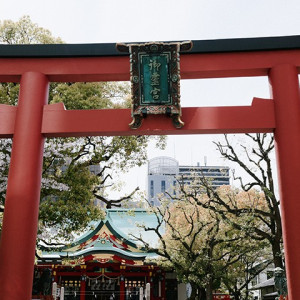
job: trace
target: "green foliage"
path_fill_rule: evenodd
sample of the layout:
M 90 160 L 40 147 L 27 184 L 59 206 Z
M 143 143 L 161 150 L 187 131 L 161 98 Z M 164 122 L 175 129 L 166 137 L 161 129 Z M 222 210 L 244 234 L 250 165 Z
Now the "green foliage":
M 92 191 L 95 184 L 97 184 L 97 177 L 92 175 L 87 168 L 83 168 L 79 165 L 71 165 L 61 174 L 60 181 L 64 184 L 68 186 L 69 190 L 63 190 L 59 192 L 55 189 L 51 189 L 44 188 L 44 194 L 46 190 L 49 195 L 43 198 L 40 207 L 40 221 L 44 227 L 63 227 L 63 230 L 56 231 L 59 236 L 65 240 L 69 237 L 80 228 L 88 226 L 89 222 L 98 218 L 103 217 L 103 212 L 100 212 L 98 208 L 92 204 L 93 195 Z
M 124 107 L 124 99 L 128 98 L 129 89 L 129 85 L 125 83 L 101 82 L 99 83 L 85 83 L 63 84 L 58 84 L 52 91 L 52 96 L 51 103 L 63 102 L 67 110 L 68 109 L 100 109 L 115 108 L 118 104 Z
M 24 16 L 18 20 L 20 21 L 15 22 L 8 20 L 0 21 L 0 42 L 7 44 L 45 44 L 62 43 L 62 39 L 53 37 L 50 31 L 46 29 L 40 27 L 36 24 L 32 22 L 29 16 Z
M 213 291 L 217 289 L 225 292 L 229 291 L 240 296 L 244 293 L 249 294 L 247 287 L 250 281 L 257 275 L 250 272 L 255 264 L 271 257 L 267 241 L 252 239 L 248 232 L 254 226 L 264 229 L 264 222 L 251 213 L 238 216 L 229 212 L 224 218 L 223 205 L 215 201 L 215 193 L 224 202 L 223 204 L 233 208 L 237 204 L 240 210 L 249 209 L 249 211 L 266 210 L 266 202 L 262 194 L 255 191 L 246 192 L 224 186 L 217 190 L 210 188 L 211 193 L 206 193 L 203 184 L 193 185 L 186 189 L 181 186 L 176 192 L 176 196 L 169 195 L 169 199 L 162 199 L 161 206 L 150 208 L 156 215 L 158 220 L 162 220 L 156 228 L 145 228 L 146 231 L 154 231 L 159 239 L 160 243 L 158 248 L 151 248 L 146 242 L 144 245 L 161 256 L 159 262 L 163 267 L 174 270 L 179 281 L 192 284 L 192 295 L 190 299 L 196 299 L 196 291 L 205 295 L 205 300 L 211 300 Z
M 98 220 L 104 216 L 102 208 L 94 205 L 94 200 L 97 195 L 105 196 L 105 190 L 113 170 L 126 171 L 132 166 L 141 165 L 146 162 L 147 158 L 146 150 L 149 143 L 153 139 L 157 141 L 159 147 L 164 147 L 165 137 L 129 136 L 131 137 L 97 137 L 75 138 L 55 138 L 47 139 L 45 144 L 39 222 L 39 238 L 46 241 L 72 240 L 72 234 L 84 230 L 91 220 Z M 49 94 L 49 104 L 63 102 L 67 109 L 103 109 L 128 108 L 130 104 L 129 89 L 129 83 L 102 82 L 98 83 L 80 82 L 78 83 L 51 83 Z M 16 22 L 8 20 L 0 22 L 0 42 L 9 44 L 40 43 L 62 43 L 61 39 L 54 38 L 49 31 L 42 28 L 32 22 L 26 15 Z M 5 193 L 12 141 L 1 139 L 0 144 L 0 153 L 2 160 L 0 167 L 1 178 L 0 183 L 0 205 L 4 205 L 5 199 Z M 17 105 L 19 89 L 19 84 L 13 83 L 0 84 L 0 104 Z M 91 165 L 101 166 L 98 174 L 93 174 L 88 170 Z M 51 227 L 54 235 L 48 234 Z M 113 180 L 108 184 L 114 184 Z
M 0 87 L 0 104 L 17 105 L 18 100 L 19 88 L 19 84 L 13 83 L 7 83 L 5 84 L 1 84 Z

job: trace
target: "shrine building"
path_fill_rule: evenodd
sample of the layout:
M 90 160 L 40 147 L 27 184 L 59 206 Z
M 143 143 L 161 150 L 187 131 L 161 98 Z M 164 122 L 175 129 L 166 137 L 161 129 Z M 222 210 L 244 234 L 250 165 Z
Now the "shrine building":
M 178 285 L 174 272 L 167 273 L 156 264 L 158 257 L 155 253 L 149 253 L 132 236 L 141 234 L 144 241 L 154 246 L 158 241 L 156 235 L 152 232 L 146 232 L 137 225 L 157 225 L 156 216 L 143 209 L 130 210 L 126 209 L 108 209 L 104 220 L 92 223 L 92 229 L 81 236 L 70 245 L 59 249 L 53 252 L 43 252 L 37 262 L 35 269 L 33 289 L 33 299 L 48 299 L 47 295 L 52 295 L 52 286 L 56 281 L 58 289 L 64 287 L 64 300 L 113 299 L 125 300 L 130 299 L 139 299 L 140 287 L 145 292 L 146 284 L 150 283 L 151 300 L 168 299 L 178 299 L 178 289 L 182 289 L 179 293 L 185 293 L 185 285 Z

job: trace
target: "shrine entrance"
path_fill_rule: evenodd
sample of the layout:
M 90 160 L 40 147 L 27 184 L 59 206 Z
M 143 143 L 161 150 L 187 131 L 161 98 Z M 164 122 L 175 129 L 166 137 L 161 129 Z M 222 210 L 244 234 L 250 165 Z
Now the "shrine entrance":
M 138 129 L 131 129 L 128 125 L 131 121 L 130 110 L 123 109 L 107 110 L 65 111 L 62 105 L 47 105 L 49 82 L 126 81 L 130 79 L 129 59 L 127 54 L 117 52 L 114 44 L 74 45 L 0 45 L 0 82 L 20 82 L 20 94 L 17 108 L 5 105 L 0 105 L 0 138 L 13 137 L 13 146 L 7 188 L 0 254 L 0 299 L 5 300 L 30 299 L 32 286 L 43 154 L 44 138 L 101 135 L 105 136 L 124 135 L 159 135 L 186 134 L 274 132 L 275 137 L 279 174 L 280 193 L 289 294 L 289 300 L 296 300 L 300 294 L 300 286 L 297 281 L 300 276 L 300 238 L 298 232 L 300 228 L 300 204 L 298 193 L 298 176 L 300 168 L 300 138 L 300 98 L 298 77 L 300 65 L 300 36 L 286 37 L 202 41 L 193 41 L 194 47 L 190 52 L 181 54 L 181 79 L 190 79 L 259 76 L 268 76 L 272 92 L 272 99 L 254 99 L 252 105 L 247 107 L 196 107 L 182 108 L 182 121 L 186 124 L 181 128 L 174 128 L 168 117 L 149 115 Z

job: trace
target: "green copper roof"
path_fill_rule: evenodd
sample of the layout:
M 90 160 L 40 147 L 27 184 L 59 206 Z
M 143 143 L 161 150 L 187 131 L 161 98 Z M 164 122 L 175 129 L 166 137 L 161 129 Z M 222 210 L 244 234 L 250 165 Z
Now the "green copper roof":
M 155 215 L 143 209 L 127 210 L 129 209 L 108 209 L 106 212 L 106 218 L 98 222 L 94 222 L 90 224 L 93 229 L 88 231 L 74 241 L 71 245 L 60 250 L 60 251 L 48 253 L 44 252 L 42 257 L 45 259 L 54 259 L 67 257 L 72 258 L 95 254 L 114 254 L 124 258 L 142 260 L 149 256 L 153 256 L 154 253 L 147 253 L 143 250 L 142 245 L 137 242 L 131 235 L 142 236 L 143 240 L 153 246 L 157 245 L 157 238 L 154 233 L 145 231 L 139 226 L 144 225 L 154 227 L 157 225 L 157 220 Z M 108 237 L 103 238 L 98 234 L 106 227 L 113 237 L 114 238 Z
M 127 236 L 129 241 L 135 242 L 131 234 L 136 235 L 141 234 L 144 240 L 152 245 L 156 244 L 158 240 L 156 234 L 152 232 L 146 232 L 138 225 L 145 225 L 151 227 L 157 226 L 157 220 L 155 215 L 146 210 L 142 209 L 129 210 L 119 209 L 108 209 L 106 220 L 107 219 L 113 227 L 115 231 L 119 233 L 120 235 Z

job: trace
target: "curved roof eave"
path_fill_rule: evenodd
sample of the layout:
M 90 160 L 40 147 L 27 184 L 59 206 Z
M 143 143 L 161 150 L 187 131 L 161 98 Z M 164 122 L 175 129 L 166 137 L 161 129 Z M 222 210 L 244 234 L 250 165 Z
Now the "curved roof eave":
M 68 249 L 86 242 L 99 232 L 104 225 L 109 229 L 114 236 L 126 244 L 136 249 L 141 249 L 139 250 L 145 251 L 145 249 L 138 244 L 133 242 L 127 234 L 115 226 L 113 221 L 111 217 L 110 216 L 110 212 L 112 212 L 117 211 L 114 209 L 110 209 L 112 210 L 107 210 L 107 214 L 105 219 L 100 221 L 101 222 L 95 224 L 95 229 L 87 233 L 80 237 L 70 245 L 66 246 L 60 250 L 65 251 Z M 124 209 L 119 209 L 120 213 L 124 213 L 128 210 Z M 144 211 L 144 209 L 138 209 L 138 211 Z
M 77 251 L 73 253 L 63 252 L 58 255 L 62 258 L 75 258 L 81 256 L 86 256 L 96 254 L 112 254 L 120 256 L 124 258 L 138 260 L 143 260 L 148 256 L 147 253 L 141 253 L 129 252 L 113 247 L 108 247 L 104 249 L 100 247 L 92 247 L 83 250 Z

